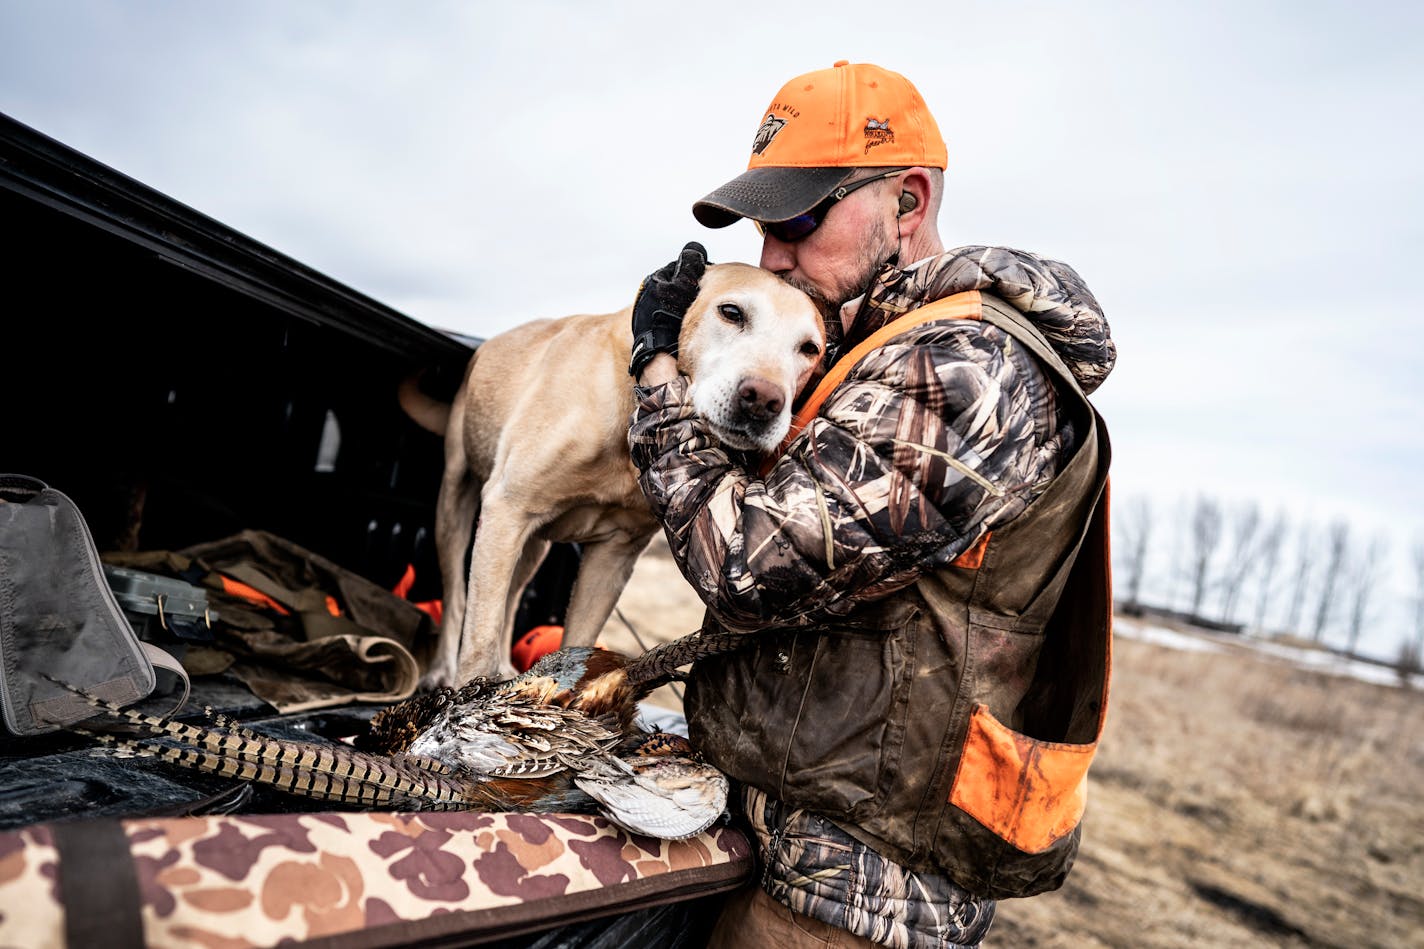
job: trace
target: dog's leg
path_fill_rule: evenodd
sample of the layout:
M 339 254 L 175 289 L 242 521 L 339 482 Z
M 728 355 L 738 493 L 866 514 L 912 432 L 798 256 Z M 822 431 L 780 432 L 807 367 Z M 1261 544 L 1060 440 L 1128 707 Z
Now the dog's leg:
M 523 634 L 524 630 L 515 631 L 513 627 L 524 589 L 532 579 L 552 546 L 549 541 L 530 536 L 516 565 L 509 590 L 506 606 L 505 619 L 505 628 L 512 636 L 516 633 Z
M 510 631 L 505 621 L 512 585 L 524 551 L 537 525 L 527 512 L 509 503 L 508 499 L 486 493 L 481 506 L 481 517 L 476 533 L 469 571 L 468 596 L 459 648 L 459 680 L 465 683 L 475 676 L 514 675 L 510 655 Z
M 456 687 L 462 684 L 457 674 L 463 623 L 466 608 L 466 562 L 480 511 L 479 484 L 467 468 L 462 451 L 453 458 L 447 446 L 447 466 L 437 500 L 435 536 L 443 587 L 442 620 L 434 654 L 421 682 L 421 688 Z
M 612 612 L 633 571 L 638 557 L 653 537 L 650 532 L 634 535 L 621 532 L 607 539 L 584 544 L 579 569 L 566 615 L 562 646 L 585 646 L 593 644 Z

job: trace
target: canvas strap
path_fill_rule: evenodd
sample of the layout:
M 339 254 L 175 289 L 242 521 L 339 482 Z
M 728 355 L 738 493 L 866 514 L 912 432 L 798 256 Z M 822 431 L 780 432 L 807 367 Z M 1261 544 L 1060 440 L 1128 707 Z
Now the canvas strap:
M 146 945 L 141 914 L 142 898 L 128 838 L 121 822 L 107 819 L 54 822 L 50 827 L 59 858 L 56 874 L 57 889 L 64 907 L 66 945 L 72 947 L 101 946 L 113 949 L 139 949 Z
M 138 640 L 138 645 L 154 667 L 170 673 L 178 682 L 180 693 L 170 710 L 165 713 L 164 717 L 170 717 L 182 709 L 190 697 L 191 685 L 189 675 L 179 660 L 170 653 L 158 646 L 143 640 Z

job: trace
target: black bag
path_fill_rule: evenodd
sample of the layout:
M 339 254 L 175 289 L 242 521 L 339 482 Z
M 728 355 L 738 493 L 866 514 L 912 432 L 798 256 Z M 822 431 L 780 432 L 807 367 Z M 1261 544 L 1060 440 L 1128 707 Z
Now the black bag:
M 95 715 L 95 710 L 74 689 L 122 707 L 140 701 L 153 693 L 157 682 L 155 667 L 173 672 L 182 688 L 174 713 L 188 700 L 189 680 L 180 663 L 164 650 L 138 639 L 109 586 L 88 527 L 73 500 L 36 478 L 0 473 L 0 710 L 7 730 L 23 737 L 51 732 Z

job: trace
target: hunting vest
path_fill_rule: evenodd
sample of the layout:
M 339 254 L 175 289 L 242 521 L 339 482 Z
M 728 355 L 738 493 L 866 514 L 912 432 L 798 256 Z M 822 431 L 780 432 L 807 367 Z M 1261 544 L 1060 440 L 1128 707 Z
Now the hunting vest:
M 970 290 L 918 308 L 900 319 L 972 318 L 991 322 L 1033 353 L 1054 380 L 1077 436 L 1077 447 L 1044 491 L 1013 521 L 985 535 L 953 563 L 824 627 L 760 631 L 748 647 L 697 662 L 685 700 L 691 737 L 711 763 L 789 805 L 822 814 L 890 860 L 917 872 L 943 872 L 980 898 L 1022 897 L 1060 887 L 1077 853 L 1088 771 L 1105 719 L 1110 662 L 1111 612 L 1107 480 L 1110 452 L 1105 425 L 1064 363 L 1026 318 L 997 298 Z

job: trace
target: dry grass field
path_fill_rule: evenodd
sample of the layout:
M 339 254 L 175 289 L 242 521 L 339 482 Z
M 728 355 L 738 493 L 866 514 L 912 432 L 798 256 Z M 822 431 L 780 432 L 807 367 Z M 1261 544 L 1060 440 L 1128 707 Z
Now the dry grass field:
M 1107 729 L 1092 773 L 1082 849 L 1066 886 L 1052 894 L 1001 903 L 987 947 L 1316 947 L 1424 947 L 1424 693 L 1305 670 L 1242 647 L 1219 652 L 1181 651 L 1118 635 L 1114 647 L 1114 669 Z M 680 636 L 698 627 L 702 611 L 659 539 L 642 557 L 618 608 L 646 646 Z M 607 646 L 633 652 L 642 648 L 616 613 L 601 637 Z M 679 708 L 678 694 L 669 686 L 653 696 L 657 704 Z M 1121 632 L 1131 631 L 1130 620 L 1118 620 Z

